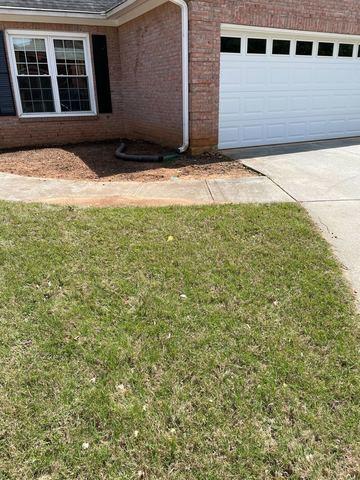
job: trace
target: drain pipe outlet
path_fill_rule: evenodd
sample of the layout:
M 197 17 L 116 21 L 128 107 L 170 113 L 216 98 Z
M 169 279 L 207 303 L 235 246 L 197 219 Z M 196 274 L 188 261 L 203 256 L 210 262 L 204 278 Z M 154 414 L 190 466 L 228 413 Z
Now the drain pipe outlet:
M 183 144 L 178 148 L 178 152 L 182 153 L 186 152 L 189 146 L 189 23 L 188 6 L 185 0 L 169 0 L 173 3 L 177 5 L 181 8 L 182 28 L 182 87 L 183 109 Z

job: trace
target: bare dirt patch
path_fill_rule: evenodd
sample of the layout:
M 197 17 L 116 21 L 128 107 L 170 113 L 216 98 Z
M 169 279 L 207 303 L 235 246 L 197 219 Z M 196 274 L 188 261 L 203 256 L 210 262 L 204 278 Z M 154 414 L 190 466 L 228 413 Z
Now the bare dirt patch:
M 173 177 L 185 179 L 216 178 L 229 177 L 236 178 L 257 175 L 246 168 L 239 161 L 235 161 L 217 152 L 210 152 L 196 156 L 184 155 L 176 159 L 157 163 L 141 163 L 119 160 L 113 155 L 120 142 L 102 142 L 100 143 L 86 143 L 77 145 L 28 149 L 20 149 L 12 151 L 0 151 L 0 171 L 20 175 L 47 178 L 51 178 L 89 180 L 105 182 L 124 181 L 155 181 L 168 180 Z M 169 151 L 157 145 L 146 142 L 132 141 L 127 141 L 127 153 L 162 154 L 170 153 Z

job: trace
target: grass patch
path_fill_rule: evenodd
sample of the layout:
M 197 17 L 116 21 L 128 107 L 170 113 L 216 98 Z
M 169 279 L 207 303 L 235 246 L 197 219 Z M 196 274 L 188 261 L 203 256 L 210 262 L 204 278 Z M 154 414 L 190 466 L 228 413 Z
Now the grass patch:
M 74 209 L 1 203 L 0 208 L 0 412 L 0 479 L 68 479 L 176 479 L 180 480 L 277 479 L 359 479 L 359 404 L 358 321 L 348 289 L 328 248 L 301 209 L 293 205 L 142 209 Z

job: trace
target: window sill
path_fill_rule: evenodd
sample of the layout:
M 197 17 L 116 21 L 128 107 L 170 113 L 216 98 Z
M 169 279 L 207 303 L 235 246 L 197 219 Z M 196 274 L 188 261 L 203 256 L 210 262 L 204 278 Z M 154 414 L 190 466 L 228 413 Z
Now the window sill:
M 26 115 L 20 116 L 18 117 L 21 122 L 66 122 L 70 121 L 97 120 L 100 118 L 98 114 L 94 113 L 90 113 L 92 114 L 80 115 L 76 114 L 72 115 L 71 114 L 67 115 L 52 115 L 48 116 Z

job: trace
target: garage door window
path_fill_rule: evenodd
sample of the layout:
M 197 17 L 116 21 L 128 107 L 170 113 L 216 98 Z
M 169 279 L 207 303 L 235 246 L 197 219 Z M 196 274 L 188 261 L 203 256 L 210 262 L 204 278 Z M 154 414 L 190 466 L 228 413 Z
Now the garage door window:
M 297 41 L 296 46 L 296 55 L 302 56 L 311 56 L 313 52 L 313 42 L 307 41 Z
M 221 52 L 224 53 L 241 53 L 241 38 L 229 37 L 222 37 L 221 40 Z
M 326 57 L 330 57 L 333 56 L 334 52 L 334 44 L 332 43 L 323 42 L 319 42 L 318 51 L 318 56 Z
M 354 45 L 341 43 L 339 46 L 339 57 L 350 57 L 350 59 L 353 55 L 354 47 Z
M 273 46 L 272 53 L 275 55 L 289 55 L 290 53 L 290 47 L 291 43 L 290 40 L 274 40 L 273 42 Z
M 266 54 L 267 41 L 266 39 L 254 38 L 249 38 L 248 40 L 248 44 L 247 53 L 250 54 Z

